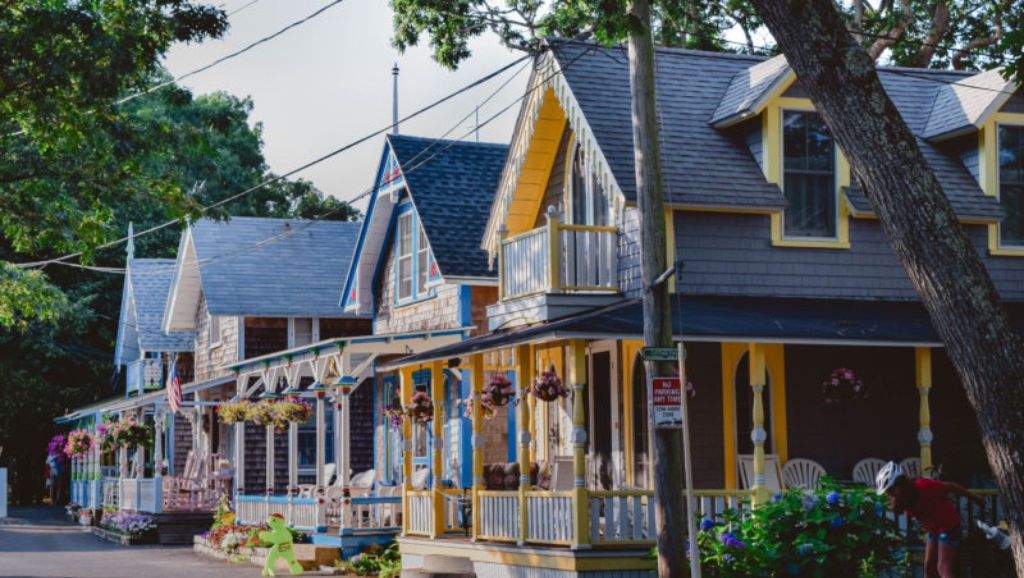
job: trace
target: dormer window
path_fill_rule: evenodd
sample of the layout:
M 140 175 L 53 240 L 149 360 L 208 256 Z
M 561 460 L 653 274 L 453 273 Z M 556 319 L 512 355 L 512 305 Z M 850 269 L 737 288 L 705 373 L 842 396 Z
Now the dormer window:
M 834 142 L 825 124 L 817 113 L 812 111 L 783 111 L 783 187 L 786 200 L 784 235 L 788 237 L 815 238 L 834 238 L 837 234 L 837 196 Z
M 1024 126 L 999 125 L 998 137 L 999 141 L 999 200 L 1004 212 L 1004 216 L 999 229 L 999 240 L 1001 245 L 1019 247 L 1024 246 Z
M 207 318 L 209 326 L 209 339 L 210 347 L 213 348 L 222 345 L 221 317 L 208 314 Z

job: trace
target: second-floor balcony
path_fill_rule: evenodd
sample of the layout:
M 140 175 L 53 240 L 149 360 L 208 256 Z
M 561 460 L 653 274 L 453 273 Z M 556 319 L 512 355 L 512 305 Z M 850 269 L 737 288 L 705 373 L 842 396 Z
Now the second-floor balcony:
M 556 214 L 549 214 L 547 225 L 502 239 L 498 257 L 500 298 L 499 303 L 488 308 L 490 329 L 552 319 L 584 309 L 605 304 L 619 298 L 618 271 L 618 228 L 613 226 L 583 225 L 561 223 Z
M 165 387 L 167 378 L 168 364 L 163 358 L 147 357 L 127 363 L 126 368 L 126 389 L 129 394 L 139 394 Z M 178 378 L 182 384 L 192 381 L 193 377 L 191 354 L 178 354 L 177 369 Z

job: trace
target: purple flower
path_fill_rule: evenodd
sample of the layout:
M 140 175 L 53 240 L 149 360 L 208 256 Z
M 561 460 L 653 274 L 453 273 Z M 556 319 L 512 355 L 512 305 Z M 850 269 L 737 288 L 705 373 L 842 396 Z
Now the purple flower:
M 781 493 L 777 492 L 772 495 L 771 500 L 773 502 L 778 502 L 782 500 L 783 496 Z
M 835 516 L 830 522 L 830 527 L 834 529 L 842 526 L 845 522 L 842 516 Z
M 712 529 L 715 525 L 713 521 L 709 518 L 704 518 L 700 524 L 700 530 L 705 531 Z
M 836 491 L 832 491 L 827 494 L 825 499 L 827 503 L 831 506 L 837 505 L 840 501 L 841 495 Z
M 729 563 L 733 561 L 734 559 L 734 557 L 730 554 L 725 554 L 723 558 L 725 562 Z
M 736 536 L 730 532 L 726 532 L 721 535 L 720 539 L 723 545 L 724 545 L 728 548 L 737 549 L 742 549 L 746 548 L 746 544 Z

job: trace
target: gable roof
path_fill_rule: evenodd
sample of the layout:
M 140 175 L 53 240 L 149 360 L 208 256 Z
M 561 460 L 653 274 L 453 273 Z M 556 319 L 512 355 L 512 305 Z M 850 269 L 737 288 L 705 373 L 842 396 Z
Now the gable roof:
M 760 110 L 766 101 L 789 77 L 790 69 L 784 55 L 779 55 L 749 67 L 735 74 L 720 101 L 710 122 L 719 129 L 744 119 Z
M 407 190 L 415 206 L 442 277 L 475 277 L 496 278 L 498 273 L 489 269 L 487 254 L 481 247 L 484 230 L 508 149 L 504 144 L 459 141 L 399 135 L 388 135 L 387 141 L 398 160 L 407 184 Z
M 935 140 L 949 138 L 975 130 L 982 124 L 1009 99 L 1015 88 L 1013 81 L 1003 78 L 1001 69 L 993 69 L 941 86 L 936 92 L 934 104 L 922 134 L 924 138 Z
M 193 348 L 194 333 L 189 331 L 166 333 L 162 331 L 162 318 L 174 274 L 175 259 L 133 259 L 128 266 L 135 309 L 135 314 L 140 346 L 147 351 L 189 351 Z
M 713 118 L 730 118 L 748 109 L 780 82 L 778 75 L 790 74 L 788 66 L 781 66 L 778 57 L 774 58 L 659 47 L 656 60 L 656 86 L 661 126 L 660 134 L 665 202 L 692 205 L 777 209 L 786 206 L 780 187 L 767 181 L 742 133 L 714 128 Z M 552 52 L 572 93 L 628 202 L 635 201 L 635 190 L 628 67 L 625 48 L 606 48 L 587 43 L 560 40 L 551 42 Z M 994 220 L 1002 215 L 998 200 L 985 195 L 958 155 L 939 149 L 922 139 L 938 89 L 965 77 L 960 73 L 924 69 L 878 68 L 882 84 L 912 131 L 918 136 L 918 143 L 959 217 Z
M 350 264 L 360 223 L 350 222 L 244 217 L 233 217 L 228 221 L 201 220 L 191 225 L 183 235 L 176 265 L 175 277 L 163 322 L 165 330 L 191 326 L 200 294 L 204 295 L 209 313 L 218 316 L 330 317 L 344 316 L 338 304 L 342 285 Z

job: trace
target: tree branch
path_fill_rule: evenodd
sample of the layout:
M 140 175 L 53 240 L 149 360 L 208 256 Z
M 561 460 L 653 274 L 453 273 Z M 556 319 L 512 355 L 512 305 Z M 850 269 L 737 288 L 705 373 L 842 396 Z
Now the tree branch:
M 867 50 L 868 54 L 873 60 L 877 61 L 880 56 L 903 37 L 913 22 L 913 12 L 910 0 L 901 0 L 900 5 L 901 14 L 900 17 L 890 30 L 877 38 L 874 42 Z M 886 0 L 885 4 L 891 8 L 892 6 L 892 0 Z
M 937 0 L 933 10 L 931 26 L 915 59 L 915 64 L 920 67 L 927 67 L 930 63 L 935 53 L 939 43 L 945 34 L 949 26 L 950 14 L 949 7 L 946 0 Z

